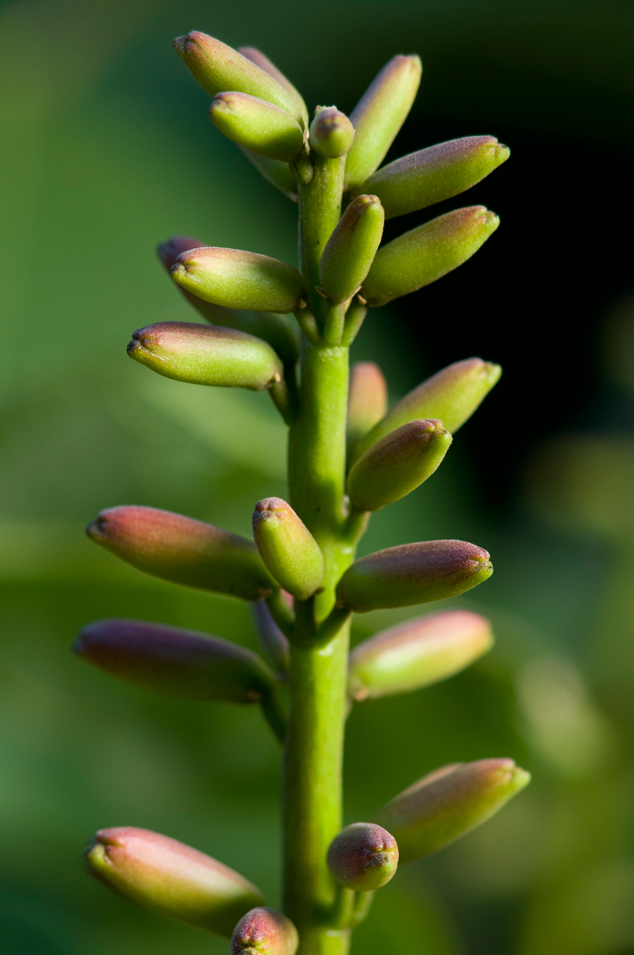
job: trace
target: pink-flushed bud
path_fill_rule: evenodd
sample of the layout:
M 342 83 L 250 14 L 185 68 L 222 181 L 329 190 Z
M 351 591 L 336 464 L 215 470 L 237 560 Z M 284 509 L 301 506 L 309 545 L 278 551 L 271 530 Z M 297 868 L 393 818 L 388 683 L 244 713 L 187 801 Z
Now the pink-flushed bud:
M 318 109 L 310 127 L 310 142 L 313 149 L 322 156 L 333 159 L 343 157 L 349 150 L 354 138 L 354 128 L 348 117 L 334 107 L 324 107 Z
M 269 596 L 279 587 L 264 565 L 253 543 L 241 537 L 192 518 L 155 508 L 131 505 L 111 508 L 102 511 L 86 530 L 90 538 L 139 570 L 176 583 L 235 596 L 247 600 L 260 600 Z
M 336 589 L 338 606 L 358 613 L 412 605 L 457 596 L 476 586 L 490 577 L 493 571 L 489 553 L 479 546 L 456 540 L 439 540 L 401 545 L 376 552 L 358 560 L 345 572 Z
M 268 907 L 257 907 L 246 913 L 235 927 L 231 941 L 231 955 L 295 955 L 299 944 L 298 932 L 293 923 L 286 915 Z
M 84 659 L 109 674 L 141 687 L 186 699 L 205 702 L 220 701 L 246 704 L 260 702 L 268 695 L 274 683 L 274 675 L 257 654 L 241 646 L 219 638 L 171 626 L 124 619 L 107 619 L 94 622 L 83 628 L 74 646 L 75 652 Z
M 399 858 L 399 852 L 396 840 L 387 830 L 376 824 L 360 822 L 351 825 L 343 829 L 330 844 L 327 855 L 328 866 L 338 882 L 347 887 L 362 892 L 374 891 L 390 881 L 397 869 Z
M 290 505 L 280 498 L 274 497 L 261 500 L 256 505 L 252 522 L 255 541 L 262 559 L 271 573 L 284 589 L 298 600 L 305 600 L 312 596 L 321 585 L 324 574 L 324 561 L 318 543 Z
M 348 405 L 347 436 L 349 449 L 352 454 L 357 443 L 385 416 L 387 409 L 387 384 L 384 376 L 378 364 L 368 361 L 356 362 L 351 366 Z
M 376 823 L 389 829 L 398 842 L 401 864 L 432 854 L 487 820 L 510 799 L 524 788 L 530 780 L 530 774 L 516 766 L 512 759 L 498 758 L 451 765 L 431 773 L 404 791 L 384 807 L 374 818 Z
M 238 873 L 207 855 L 171 838 L 152 831 L 130 827 L 116 827 L 98 831 L 84 857 L 90 872 L 123 895 L 156 912 L 202 927 L 229 938 L 237 921 L 251 908 L 264 902 L 260 890 Z
M 447 678 L 459 672 L 492 648 L 493 638 L 489 621 L 475 612 L 460 610 L 450 610 L 413 619 L 382 632 L 356 646 L 350 655 L 349 676 L 349 694 L 356 702 L 419 689 Z

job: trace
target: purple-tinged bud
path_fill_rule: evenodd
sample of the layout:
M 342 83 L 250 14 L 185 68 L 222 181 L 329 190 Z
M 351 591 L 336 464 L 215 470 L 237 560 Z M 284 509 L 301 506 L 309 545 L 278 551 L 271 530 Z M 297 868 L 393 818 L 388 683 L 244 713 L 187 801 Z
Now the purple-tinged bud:
M 445 767 L 426 776 L 397 796 L 376 815 L 375 820 L 379 825 L 389 828 L 398 842 L 401 863 L 406 863 L 431 854 L 465 834 L 491 817 L 510 799 L 524 788 L 530 780 L 530 774 L 516 766 L 513 759 L 483 759 L 475 762 Z
M 297 91 L 291 93 L 287 85 L 283 85 L 267 71 L 237 51 L 218 40 L 198 31 L 192 31 L 187 35 L 174 39 L 174 47 L 201 86 L 212 96 L 228 91 L 242 92 L 265 100 L 285 110 L 305 126 L 306 107 L 299 103 Z
M 422 63 L 418 56 L 397 55 L 391 59 L 376 77 L 359 102 L 350 117 L 355 129 L 355 139 L 346 157 L 345 188 L 350 189 L 360 186 L 380 165 L 409 112 L 416 96 L 422 73 Z
M 352 502 L 358 510 L 375 511 L 402 498 L 418 487 L 432 475 L 441 463 L 452 441 L 452 437 L 438 419 L 424 419 L 408 422 L 377 441 L 356 460 L 349 473 L 347 480 L 347 491 Z
M 265 655 L 278 674 L 283 678 L 288 674 L 290 667 L 290 648 L 288 640 L 274 619 L 267 605 L 263 600 L 252 604 L 252 612 L 261 647 Z
M 362 892 L 374 891 L 389 882 L 396 872 L 399 859 L 399 851 L 396 840 L 387 830 L 376 824 L 360 822 L 344 828 L 335 838 L 330 845 L 327 854 L 327 862 L 330 870 L 339 883 L 347 887 Z
M 373 195 L 363 195 L 356 198 L 347 208 L 326 244 L 320 262 L 320 279 L 323 290 L 330 300 L 336 304 L 343 303 L 357 292 L 369 271 L 380 243 L 383 232 L 384 216 L 380 201 Z
M 471 416 L 500 377 L 501 369 L 499 365 L 483 361 L 479 358 L 470 358 L 453 364 L 439 371 L 401 399 L 370 432 L 366 434 L 356 447 L 355 454 L 359 456 L 377 441 L 404 424 L 415 419 L 434 418 L 442 420 L 445 428 L 452 434 Z
M 479 546 L 457 540 L 440 540 L 401 545 L 376 552 L 358 560 L 345 572 L 336 589 L 338 606 L 358 613 L 406 606 L 458 596 L 488 579 L 493 571 L 489 553 Z
M 318 108 L 310 127 L 310 144 L 315 151 L 326 158 L 336 159 L 346 155 L 352 144 L 356 132 L 349 118 L 335 107 Z
M 266 55 L 256 48 L 247 46 L 240 46 L 237 50 L 238 53 L 245 57 L 276 80 L 292 96 L 301 112 L 304 120 L 304 127 L 308 128 L 308 112 L 303 98 L 297 89 L 288 79 L 272 62 Z
M 232 642 L 193 631 L 135 620 L 105 619 L 90 624 L 82 629 L 73 648 L 78 655 L 107 673 L 143 688 L 195 701 L 212 702 L 257 703 L 268 694 L 274 683 L 274 675 L 257 654 Z
M 262 99 L 239 92 L 223 92 L 215 96 L 210 107 L 209 114 L 214 124 L 225 136 L 243 147 L 267 158 L 287 163 L 294 161 L 304 147 L 303 132 L 298 122 L 284 110 Z
M 356 646 L 350 656 L 348 689 L 350 697 L 358 702 L 416 690 L 445 679 L 459 672 L 490 650 L 493 645 L 493 636 L 488 620 L 476 613 L 462 610 L 449 610 L 411 620 L 382 632 Z
M 472 187 L 486 177 L 509 157 L 511 151 L 491 136 L 475 136 L 462 138 L 435 145 L 400 158 L 378 170 L 363 184 L 362 191 L 375 193 L 384 205 L 386 219 L 416 211 L 455 196 Z
M 207 855 L 171 838 L 152 831 L 130 827 L 116 827 L 98 831 L 85 855 L 88 870 L 106 884 L 128 898 L 154 911 L 210 930 L 225 937 L 231 937 L 235 923 L 251 908 L 264 900 L 259 889 L 233 870 Z
M 253 516 L 253 532 L 255 541 L 261 557 L 270 572 L 284 589 L 298 600 L 306 600 L 314 594 L 322 583 L 324 572 L 323 556 L 317 542 L 290 505 L 280 498 L 274 497 L 257 502 Z
M 348 444 L 351 454 L 359 441 L 382 420 L 387 411 L 387 385 L 383 374 L 377 363 L 369 362 L 356 362 L 351 366 L 348 405 L 347 430 Z
M 270 596 L 278 587 L 264 565 L 254 545 L 248 540 L 198 520 L 164 510 L 141 506 L 120 506 L 103 510 L 87 528 L 88 536 L 134 567 L 159 578 L 189 586 L 231 595 L 247 600 L 259 600 Z
M 439 279 L 465 262 L 477 251 L 499 226 L 499 217 L 482 206 L 473 206 L 449 212 L 402 235 L 383 246 L 377 254 L 361 290 L 364 299 L 372 306 L 383 305 L 397 298 L 413 292 Z
M 181 287 L 206 301 L 229 308 L 286 313 L 294 312 L 303 304 L 304 280 L 295 268 L 269 256 L 238 250 L 214 247 L 205 247 L 185 252 L 179 256 L 170 271 L 173 279 Z
M 295 955 L 299 944 L 298 932 L 293 923 L 287 916 L 273 909 L 265 907 L 257 907 L 246 913 L 235 927 L 231 941 L 231 955 Z

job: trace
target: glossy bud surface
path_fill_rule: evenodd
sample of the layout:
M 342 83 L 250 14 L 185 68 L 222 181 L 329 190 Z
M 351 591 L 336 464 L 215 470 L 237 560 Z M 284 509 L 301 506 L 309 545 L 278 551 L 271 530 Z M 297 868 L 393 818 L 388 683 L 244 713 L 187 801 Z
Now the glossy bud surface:
M 338 882 L 347 887 L 362 892 L 373 891 L 381 887 L 391 880 L 397 869 L 399 858 L 399 852 L 396 840 L 388 831 L 376 824 L 360 822 L 351 825 L 343 829 L 330 844 L 327 855 L 328 866 Z

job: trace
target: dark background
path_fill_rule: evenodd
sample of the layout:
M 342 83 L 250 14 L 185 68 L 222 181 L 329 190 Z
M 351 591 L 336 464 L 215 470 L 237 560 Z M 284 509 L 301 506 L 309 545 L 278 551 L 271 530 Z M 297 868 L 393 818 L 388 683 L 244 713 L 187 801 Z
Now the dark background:
M 131 330 L 152 321 L 193 318 L 154 260 L 155 243 L 178 232 L 295 261 L 295 208 L 261 179 L 205 118 L 207 101 L 171 48 L 171 38 L 194 28 L 263 49 L 303 91 L 309 107 L 334 103 L 348 112 L 379 68 L 396 52 L 420 52 L 425 63 L 421 92 L 389 158 L 456 136 L 491 133 L 511 147 L 511 160 L 465 196 L 388 225 L 392 235 L 458 205 L 483 203 L 501 214 L 502 226 L 473 259 L 437 284 L 369 315 L 353 356 L 381 361 L 394 399 L 444 364 L 475 354 L 504 365 L 502 381 L 458 437 L 440 473 L 414 495 L 374 517 L 363 551 L 416 539 L 456 536 L 490 548 L 497 572 L 486 586 L 454 603 L 490 614 L 499 640 L 494 651 L 469 671 L 424 692 L 361 706 L 351 716 L 346 757 L 347 821 L 363 818 L 423 773 L 445 762 L 508 754 L 534 773 L 532 786 L 490 823 L 436 857 L 404 868 L 380 896 L 354 943 L 356 952 L 434 955 L 629 955 L 634 951 L 632 828 L 634 796 L 634 286 L 631 263 L 634 66 L 632 3 L 332 2 L 317 5 L 128 1 L 21 2 L 0 5 L 3 215 L 0 224 L 3 313 L 0 390 L 0 779 L 0 948 L 9 955 L 222 953 L 227 943 L 136 909 L 83 874 L 79 859 L 94 829 L 112 825 L 141 825 L 183 839 L 245 873 L 278 904 L 278 749 L 255 711 L 164 700 L 112 681 L 72 657 L 69 644 L 83 622 L 105 616 L 130 616 L 194 627 L 256 647 L 246 606 L 152 581 L 94 548 L 81 531 L 101 507 L 134 502 L 181 511 L 247 535 L 254 501 L 284 491 L 284 432 L 263 395 L 191 388 L 147 373 L 124 357 Z M 402 611 L 358 617 L 356 639 L 415 613 Z

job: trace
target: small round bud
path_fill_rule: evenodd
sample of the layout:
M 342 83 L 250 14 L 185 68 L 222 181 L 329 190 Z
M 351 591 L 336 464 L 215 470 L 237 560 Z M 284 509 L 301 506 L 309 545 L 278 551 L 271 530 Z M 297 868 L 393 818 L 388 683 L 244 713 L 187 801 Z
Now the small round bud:
M 312 596 L 322 583 L 324 572 L 323 556 L 317 542 L 292 508 L 280 498 L 273 497 L 257 502 L 253 517 L 253 528 L 254 538 L 261 557 L 270 572 L 285 590 L 298 600 L 305 600 Z
M 342 157 L 348 152 L 352 144 L 355 133 L 353 125 L 346 115 L 333 107 L 319 108 L 310 126 L 310 144 L 315 151 L 324 157 L 333 159 Z
M 286 915 L 267 907 L 257 907 L 246 913 L 235 927 L 231 941 L 231 955 L 295 955 L 299 944 L 298 932 L 293 923 Z
M 387 830 L 376 824 L 359 822 L 344 828 L 331 843 L 327 855 L 328 866 L 335 878 L 343 885 L 357 891 L 367 892 L 376 890 L 390 881 L 398 868 L 399 852 L 396 840 Z

